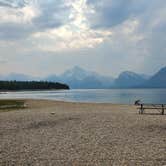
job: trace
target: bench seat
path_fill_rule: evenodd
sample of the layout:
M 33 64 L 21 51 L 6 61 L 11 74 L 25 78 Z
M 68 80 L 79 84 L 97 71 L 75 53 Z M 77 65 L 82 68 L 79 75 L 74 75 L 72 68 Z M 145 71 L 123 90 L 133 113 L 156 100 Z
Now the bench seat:
M 163 107 L 143 107 L 143 109 L 164 109 L 162 108 L 166 109 L 166 107 L 161 108 Z M 137 108 L 140 109 L 142 108 Z
M 166 109 L 166 105 L 164 104 L 141 104 L 139 108 L 137 109 L 139 109 L 139 113 L 142 114 L 143 114 L 145 109 L 146 109 L 153 110 L 151 109 L 156 110 L 161 110 L 161 114 L 164 115 L 164 109 Z

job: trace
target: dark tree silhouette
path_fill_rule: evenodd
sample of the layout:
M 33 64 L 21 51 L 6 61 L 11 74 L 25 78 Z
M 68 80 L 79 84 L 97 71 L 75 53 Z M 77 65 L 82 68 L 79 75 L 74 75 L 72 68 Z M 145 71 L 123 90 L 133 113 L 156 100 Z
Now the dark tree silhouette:
M 3 90 L 48 90 L 65 89 L 69 89 L 69 86 L 65 84 L 54 82 L 40 81 L 0 81 L 0 88 L 1 92 Z

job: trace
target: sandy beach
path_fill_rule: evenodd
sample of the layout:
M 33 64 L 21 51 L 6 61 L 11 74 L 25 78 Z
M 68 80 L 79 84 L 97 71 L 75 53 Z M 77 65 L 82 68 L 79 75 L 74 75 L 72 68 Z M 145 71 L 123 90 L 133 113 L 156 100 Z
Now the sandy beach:
M 0 111 L 0 165 L 8 166 L 12 165 L 21 166 L 59 166 L 63 165 L 68 166 L 95 166 L 116 166 L 127 165 L 136 166 L 134 165 L 161 166 L 166 165 L 166 115 L 152 114 L 148 110 L 148 114 L 140 115 L 135 106 L 125 105 L 102 104 L 84 103 L 72 103 L 52 101 L 42 100 L 26 100 L 27 108 L 18 110 L 6 111 Z M 154 113 L 158 113 L 155 110 Z

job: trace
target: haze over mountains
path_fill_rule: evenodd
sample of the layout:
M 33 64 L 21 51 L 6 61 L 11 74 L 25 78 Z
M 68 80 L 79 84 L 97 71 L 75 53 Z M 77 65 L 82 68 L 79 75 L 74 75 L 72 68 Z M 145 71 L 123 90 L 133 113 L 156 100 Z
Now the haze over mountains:
M 124 71 L 126 72 L 122 72 L 114 82 L 113 87 L 122 88 L 129 88 L 136 87 L 143 84 L 147 81 L 148 77 L 143 76 L 143 75 L 128 71 Z
M 8 75 L 0 75 L 0 80 L 11 81 L 11 80 L 22 81 L 30 81 L 35 80 L 36 80 L 36 81 L 41 79 L 36 77 L 35 77 L 23 74 L 16 73 L 12 73 Z
M 95 89 L 102 88 L 109 88 L 113 83 L 114 79 L 112 77 L 108 77 L 100 75 L 98 73 L 85 70 L 77 66 L 75 66 L 75 67 L 69 70 L 65 71 L 62 75 L 58 76 L 54 75 L 49 76 L 46 78 L 45 79 L 49 81 L 53 81 L 64 82 L 68 84 L 71 88 L 76 88 L 76 89 L 80 88 L 82 89 L 91 88 Z
M 162 68 L 162 69 L 152 76 L 148 76 L 143 74 L 139 74 L 129 71 L 122 72 L 117 78 L 115 78 L 108 76 L 104 76 L 94 72 L 83 69 L 77 66 L 75 66 L 75 67 L 64 72 L 63 74 L 59 75 L 51 75 L 44 78 L 42 78 L 34 77 L 22 74 L 12 73 L 6 76 L 0 76 L 0 80 L 14 80 L 21 81 L 42 80 L 55 82 L 59 82 L 67 84 L 71 87 L 69 88 L 78 89 L 88 89 L 117 88 L 166 88 L 166 67 Z
M 160 70 L 154 75 L 149 79 L 147 79 L 149 80 L 145 82 L 144 87 L 147 88 L 145 87 L 160 88 L 166 88 L 166 67 L 165 67 Z

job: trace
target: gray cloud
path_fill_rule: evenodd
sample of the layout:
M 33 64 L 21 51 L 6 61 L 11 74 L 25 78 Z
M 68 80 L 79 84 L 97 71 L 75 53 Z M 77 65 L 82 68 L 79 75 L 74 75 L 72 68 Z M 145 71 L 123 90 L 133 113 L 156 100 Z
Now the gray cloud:
M 39 2 L 38 0 L 39 9 L 41 13 L 42 14 L 38 17 L 34 19 L 34 24 L 39 28 L 45 29 L 46 28 L 54 28 L 62 25 L 69 21 L 69 18 L 68 18 L 70 11 L 70 7 L 65 4 L 64 0 L 49 0 L 51 1 L 40 0 Z
M 27 37 L 32 34 L 36 32 L 44 31 L 48 29 L 55 28 L 61 26 L 70 20 L 68 16 L 70 11 L 70 7 L 65 4 L 64 0 L 51 0 L 47 1 L 43 0 L 36 0 L 32 1 L 24 0 L 10 0 L 6 1 L 0 0 L 0 8 L 2 8 L 4 12 L 2 16 L 0 17 L 3 17 L 8 20 L 4 22 L 2 18 L 0 21 L 0 39 L 7 40 L 16 40 Z M 26 7 L 30 7 L 34 10 L 34 14 L 37 13 L 37 15 L 32 18 L 33 19 L 27 21 L 24 19 L 29 16 L 27 11 L 22 10 Z M 23 12 L 27 12 L 27 14 L 25 17 Z M 14 17 L 15 21 L 12 20 Z
M 91 20 L 90 24 L 92 28 L 109 28 L 115 26 L 122 23 L 128 19 L 138 17 L 144 14 L 147 10 L 153 12 L 153 10 L 157 10 L 155 9 L 159 7 L 159 5 L 163 5 L 164 0 L 158 0 L 160 1 L 153 0 L 149 1 L 143 0 L 105 0 L 101 1 L 95 0 L 88 0 L 87 3 L 88 5 L 92 7 L 92 8 L 95 12 L 90 13 L 89 12 L 87 17 Z
M 34 3 L 29 3 L 30 1 L 13 0 L 0 0 L 0 7 L 6 10 L 6 14 L 12 14 L 27 6 L 34 7 L 34 10 L 39 13 L 29 21 L 22 19 L 22 15 L 18 13 L 19 21 L 14 21 L 9 19 L 5 22 L 0 19 L 0 42 L 5 41 L 4 44 L 0 44 L 1 57 L 7 57 L 11 62 L 3 65 L 2 71 L 7 71 L 14 70 L 33 73 L 36 75 L 41 73 L 41 71 L 47 74 L 56 72 L 59 70 L 61 72 L 65 69 L 77 65 L 108 74 L 109 75 L 116 75 L 122 71 L 127 70 L 132 70 L 138 72 L 152 73 L 157 71 L 162 66 L 166 65 L 166 5 L 165 0 L 153 0 L 149 1 L 145 0 L 88 0 L 87 5 L 95 12 L 79 10 L 80 7 L 79 0 L 73 1 L 71 3 L 79 3 L 75 6 L 78 11 L 71 12 L 72 7 L 66 4 L 67 0 L 34 0 Z M 66 45 L 71 43 L 75 40 L 75 45 L 79 45 L 79 39 L 83 36 L 84 41 L 88 43 L 88 37 L 91 37 L 91 34 L 95 34 L 94 31 L 99 31 L 106 34 L 106 40 L 101 37 L 101 42 L 86 50 L 83 46 L 81 49 L 73 50 L 69 48 L 66 52 L 49 52 L 50 49 L 42 50 L 43 45 L 40 47 L 36 47 L 42 42 L 46 48 L 50 46 L 54 48 Z M 76 26 L 82 22 L 89 22 L 88 27 L 86 23 L 76 27 L 74 26 L 68 27 L 55 32 L 47 33 L 47 30 L 55 29 L 65 25 L 70 25 L 71 21 L 69 15 L 75 12 L 77 13 L 77 20 L 74 22 Z M 38 34 L 39 38 L 32 37 L 30 36 L 37 32 L 42 32 Z M 107 31 L 112 33 L 107 37 Z M 65 37 L 69 38 L 66 44 Z M 82 31 L 78 28 L 83 28 L 83 31 Z M 44 37 L 40 37 L 42 33 Z M 88 35 L 85 35 L 88 30 Z
M 113 33 L 109 42 L 101 48 L 107 50 L 105 54 L 105 58 L 109 61 L 110 58 L 110 63 L 114 66 L 118 65 L 121 70 L 129 69 L 133 69 L 138 71 L 145 72 L 143 71 L 152 72 L 157 71 L 160 67 L 166 65 L 166 39 L 163 37 L 166 36 L 166 5 L 165 0 L 153 0 L 149 1 L 143 0 L 105 0 L 101 1 L 93 0 L 88 0 L 87 3 L 96 12 L 88 13 L 88 17 L 90 21 L 91 28 L 96 29 L 111 29 Z M 130 26 L 126 25 L 131 22 L 135 19 L 139 24 L 134 28 L 132 30 L 132 22 Z M 118 59 L 123 59 L 124 63 L 120 63 Z M 132 33 L 129 32 L 132 31 Z M 137 59 L 137 61 L 134 60 Z
M 4 64 L 8 62 L 7 60 L 0 60 L 0 64 Z
M 21 24 L 11 23 L 13 24 L 9 23 L 4 23 L 6 24 L 0 24 L 0 39 L 3 40 L 1 39 L 6 40 L 19 40 L 24 39 L 28 36 L 33 32 L 34 32 L 34 31 L 33 27 L 25 25 L 26 24 Z
M 23 7 L 28 4 L 28 1 L 26 0 L 0 0 L 0 6 L 6 7 L 17 8 Z
M 132 0 L 106 0 L 100 1 L 92 0 L 94 1 L 88 0 L 87 3 L 89 5 L 94 9 L 95 13 L 92 13 L 88 15 L 89 19 L 93 21 L 91 21 L 91 26 L 95 28 L 101 28 L 111 27 L 121 23 L 129 17 L 132 11 L 131 8 L 131 4 Z

